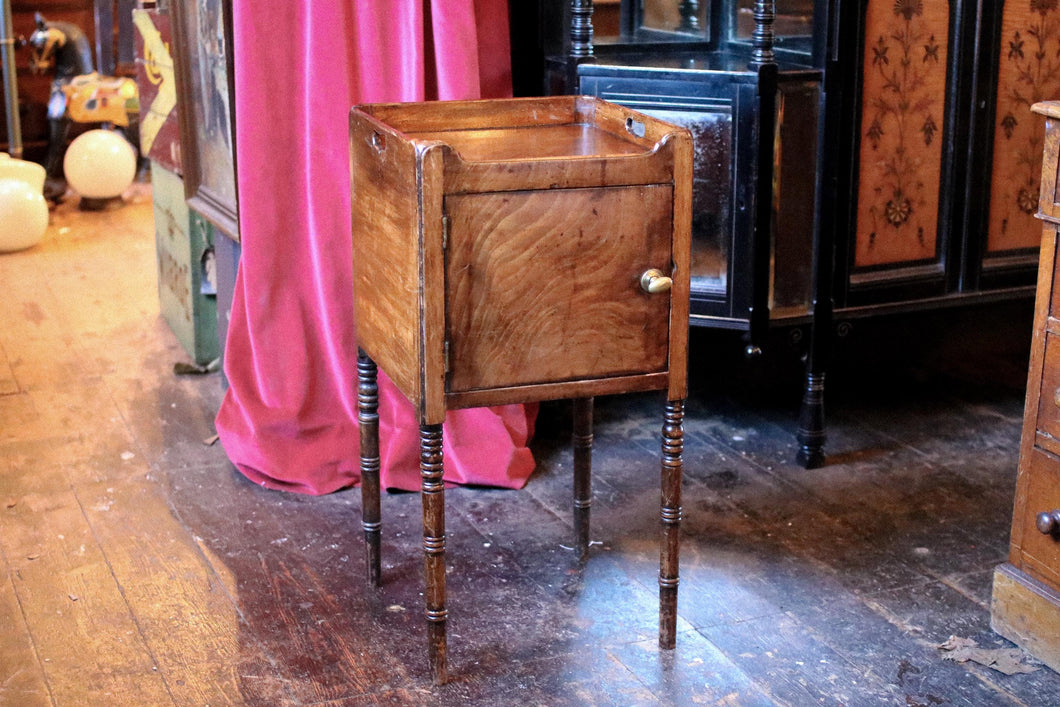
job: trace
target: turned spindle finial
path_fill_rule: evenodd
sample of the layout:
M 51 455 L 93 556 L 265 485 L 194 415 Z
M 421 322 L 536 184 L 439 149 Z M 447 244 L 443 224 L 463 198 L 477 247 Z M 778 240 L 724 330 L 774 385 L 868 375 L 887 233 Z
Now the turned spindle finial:
M 686 32 L 693 32 L 698 33 L 702 30 L 699 20 L 699 14 L 701 3 L 697 0 L 680 0 L 678 7 L 681 19 L 678 28 L 679 31 Z
M 592 22 L 593 10 L 593 0 L 571 0 L 570 49 L 570 55 L 577 58 L 593 56 L 593 26 Z
M 774 45 L 775 41 L 774 26 L 776 12 L 775 7 L 775 0 L 755 0 L 753 11 L 754 22 L 755 26 L 752 35 L 752 57 L 750 63 L 752 68 L 775 63 Z

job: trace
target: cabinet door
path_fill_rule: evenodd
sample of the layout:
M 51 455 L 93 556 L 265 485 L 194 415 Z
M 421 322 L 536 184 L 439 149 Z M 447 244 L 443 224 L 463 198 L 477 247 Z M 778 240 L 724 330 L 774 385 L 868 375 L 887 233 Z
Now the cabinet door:
M 852 230 L 848 242 L 840 242 L 840 308 L 942 298 L 990 290 L 1027 291 L 1033 279 L 1040 228 L 1035 222 L 1043 132 L 1041 120 L 1030 113 L 1030 104 L 1060 90 L 1060 13 L 1054 0 L 1015 0 L 926 2 L 922 0 L 868 0 L 850 33 L 858 36 L 843 52 L 859 52 L 858 76 L 847 83 L 856 94 L 857 132 L 851 148 L 851 189 L 855 204 L 842 220 Z
M 446 263 L 446 297 L 450 369 L 447 392 L 456 392 L 666 371 L 668 362 L 670 292 L 647 293 L 640 285 L 643 272 L 653 268 L 671 276 L 673 189 L 669 184 L 608 188 L 447 195 L 444 206 L 450 224 Z
M 950 11 L 948 2 L 923 2 L 919 0 L 871 0 L 866 8 L 861 74 L 860 151 L 857 170 L 857 209 L 852 281 L 861 273 L 900 266 L 918 266 L 941 270 L 943 251 L 940 229 L 940 191 L 943 169 L 943 145 L 952 138 L 943 134 L 948 112 L 947 68 L 949 55 Z
M 999 41 L 991 178 L 989 227 L 986 239 L 985 266 L 991 259 L 1022 251 L 1035 256 L 1040 242 L 1041 226 L 1035 217 L 1038 207 L 1044 132 L 1044 117 L 1031 113 L 1031 104 L 1060 97 L 1060 8 L 1055 0 L 1010 0 L 1004 3 Z

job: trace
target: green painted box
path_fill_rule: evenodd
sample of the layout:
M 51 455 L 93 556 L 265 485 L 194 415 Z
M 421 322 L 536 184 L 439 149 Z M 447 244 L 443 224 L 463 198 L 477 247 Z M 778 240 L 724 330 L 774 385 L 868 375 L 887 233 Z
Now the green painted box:
M 182 178 L 153 160 L 151 166 L 159 296 L 162 315 L 186 351 L 198 365 L 204 365 L 218 358 L 220 351 L 217 329 L 216 284 L 213 273 L 213 228 L 199 215 L 187 207 Z

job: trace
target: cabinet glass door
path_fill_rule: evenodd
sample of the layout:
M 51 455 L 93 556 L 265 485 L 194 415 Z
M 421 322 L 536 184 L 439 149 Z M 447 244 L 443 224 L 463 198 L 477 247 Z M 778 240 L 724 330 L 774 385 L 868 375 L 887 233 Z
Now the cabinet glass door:
M 708 35 L 708 12 L 709 0 L 639 0 L 639 24 L 642 29 L 695 35 L 700 42 Z
M 776 0 L 776 15 L 774 23 L 774 33 L 778 39 L 801 36 L 810 36 L 813 32 L 813 26 L 814 4 L 813 0 Z M 743 40 L 750 40 L 754 29 L 754 21 L 753 16 L 754 0 L 739 0 L 735 5 L 734 16 L 735 38 Z

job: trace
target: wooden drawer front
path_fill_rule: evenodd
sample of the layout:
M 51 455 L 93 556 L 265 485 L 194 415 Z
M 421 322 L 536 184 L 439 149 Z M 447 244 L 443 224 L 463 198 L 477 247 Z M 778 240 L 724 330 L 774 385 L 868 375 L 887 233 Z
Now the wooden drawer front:
M 1036 426 L 1038 430 L 1050 436 L 1060 443 L 1060 341 L 1054 334 L 1046 334 L 1046 341 L 1039 402 Z
M 1030 456 L 1029 464 L 1023 473 L 1027 475 L 1026 482 L 1026 497 L 1021 522 L 1022 532 L 1021 551 L 1024 571 L 1060 589 L 1060 533 L 1043 534 L 1037 527 L 1036 522 L 1039 513 L 1060 510 L 1060 458 L 1035 449 Z
M 444 199 L 450 232 L 446 266 L 448 335 L 450 361 L 449 392 L 665 371 L 667 366 L 670 292 L 648 294 L 639 286 L 642 273 L 652 267 L 671 275 L 672 189 L 669 185 L 644 186 L 452 195 Z

